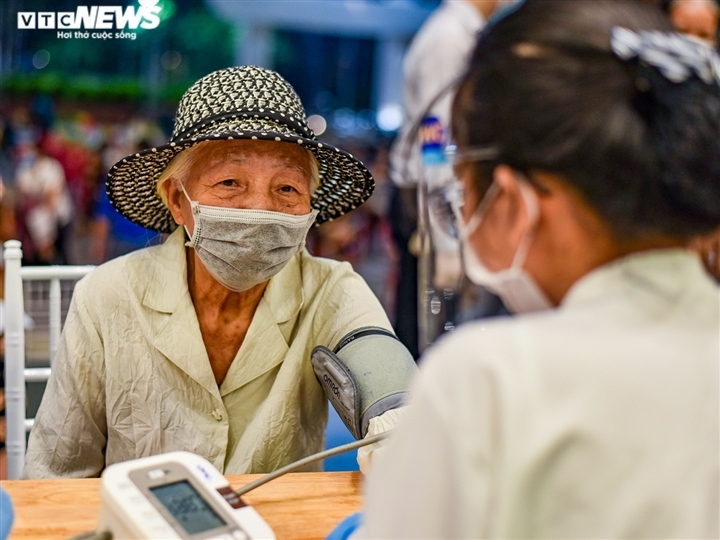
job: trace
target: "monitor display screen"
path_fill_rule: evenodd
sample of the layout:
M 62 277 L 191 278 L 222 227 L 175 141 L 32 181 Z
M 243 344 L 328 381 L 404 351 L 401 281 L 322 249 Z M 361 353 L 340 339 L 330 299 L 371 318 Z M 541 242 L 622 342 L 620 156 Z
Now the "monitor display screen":
M 188 481 L 183 480 L 178 482 L 155 487 L 150 489 L 155 496 L 184 529 L 189 534 L 201 533 L 216 528 L 225 526 L 226 522 L 219 516 Z

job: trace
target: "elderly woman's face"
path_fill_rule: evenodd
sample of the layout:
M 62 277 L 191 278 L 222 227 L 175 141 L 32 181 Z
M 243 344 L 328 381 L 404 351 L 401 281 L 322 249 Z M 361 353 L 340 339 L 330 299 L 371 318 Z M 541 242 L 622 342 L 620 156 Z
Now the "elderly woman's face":
M 311 210 L 311 159 L 307 150 L 300 146 L 282 142 L 254 140 L 224 140 L 211 142 L 199 149 L 195 155 L 185 183 L 185 188 L 191 199 L 205 205 L 235 208 L 267 210 L 297 215 L 308 214 Z M 183 213 L 191 214 L 189 204 L 184 204 Z

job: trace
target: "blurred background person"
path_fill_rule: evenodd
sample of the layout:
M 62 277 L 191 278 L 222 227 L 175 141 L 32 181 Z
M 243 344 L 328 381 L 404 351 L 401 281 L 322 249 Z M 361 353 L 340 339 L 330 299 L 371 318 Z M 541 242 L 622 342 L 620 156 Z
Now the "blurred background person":
M 665 8 L 669 15 L 672 23 L 676 30 L 704 41 L 713 47 L 718 48 L 718 39 L 720 15 L 720 4 L 715 0 L 673 0 L 665 2 Z M 720 229 L 711 234 L 691 240 L 690 246 L 700 254 L 708 270 L 715 279 L 720 280 L 720 258 L 718 254 L 720 247 Z
M 71 223 L 73 216 L 73 205 L 68 189 L 63 169 L 59 162 L 45 153 L 40 145 L 33 141 L 27 141 L 18 147 L 16 181 L 19 223 L 24 247 L 26 264 L 68 264 L 69 258 L 68 243 Z
M 718 44 L 718 22 L 720 18 L 720 4 L 715 0 L 670 0 L 665 6 L 673 25 L 678 31 L 697 38 L 717 48 Z
M 654 7 L 630 0 L 527 0 L 516 12 L 497 22 L 481 37 L 454 102 L 452 130 L 458 146 L 453 163 L 464 195 L 457 205 L 466 274 L 478 284 L 494 283 L 501 296 L 521 314 L 516 317 L 468 323 L 434 346 L 422 362 L 405 417 L 367 479 L 365 538 L 718 538 L 720 534 L 720 286 L 710 279 L 687 241 L 715 230 L 720 222 L 720 56 L 705 45 L 675 33 L 666 17 Z M 525 314 L 538 298 L 545 300 L 546 310 Z
M 701 257 L 707 270 L 714 278 L 720 282 L 720 229 L 710 234 L 694 238 L 690 243 L 690 247 L 696 250 Z
M 160 235 L 154 231 L 144 228 L 121 215 L 109 201 L 104 179 L 97 185 L 92 215 L 90 257 L 92 262 L 98 264 L 139 249 L 158 243 Z M 135 153 L 150 148 L 150 144 L 146 141 L 142 141 L 127 153 Z
M 715 0 L 674 0 L 666 2 L 665 7 L 675 28 L 680 32 L 693 36 L 706 42 L 713 47 L 718 48 L 718 38 L 720 15 L 720 4 Z M 712 234 L 696 238 L 690 244 L 701 256 L 708 271 L 716 279 L 720 281 L 720 257 L 717 256 L 720 249 L 720 228 Z
M 418 315 L 420 297 L 431 284 L 421 284 L 418 280 L 418 257 L 421 245 L 416 236 L 422 213 L 418 208 L 418 188 L 423 176 L 421 145 L 418 141 L 418 127 L 424 117 L 431 116 L 437 120 L 436 131 L 442 140 L 448 126 L 451 93 L 446 92 L 462 73 L 479 31 L 484 27 L 488 18 L 506 1 L 500 0 L 444 0 L 427 20 L 414 38 L 406 54 L 403 64 L 404 89 L 403 93 L 404 123 L 393 146 L 390 161 L 390 177 L 395 186 L 389 206 L 393 237 L 399 257 L 399 277 L 396 298 L 396 314 L 394 326 L 398 336 L 416 358 L 426 343 L 420 344 L 421 339 L 418 332 L 421 321 Z M 442 275 L 440 288 L 454 286 L 461 275 L 459 256 L 456 243 L 445 243 L 441 248 L 441 255 L 437 258 L 438 273 Z

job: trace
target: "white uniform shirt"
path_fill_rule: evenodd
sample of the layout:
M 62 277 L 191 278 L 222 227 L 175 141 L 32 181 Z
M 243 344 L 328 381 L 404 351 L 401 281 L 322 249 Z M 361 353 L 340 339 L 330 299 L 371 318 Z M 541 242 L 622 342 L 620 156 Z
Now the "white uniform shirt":
M 412 130 L 427 112 L 428 106 L 436 98 L 463 73 L 469 56 L 477 40 L 477 34 L 486 23 L 476 8 L 464 0 L 444 0 L 440 6 L 430 15 L 413 40 L 403 62 L 405 120 L 398 138 L 392 150 L 390 175 L 393 182 L 400 187 L 415 187 L 421 178 L 420 146 L 417 140 L 411 140 Z M 447 93 L 432 109 L 432 113 L 442 122 L 444 129 L 448 127 L 452 93 Z
M 323 449 L 328 402 L 309 362 L 313 348 L 321 344 L 331 349 L 350 331 L 369 325 L 392 329 L 381 305 L 362 278 L 347 264 L 313 257 L 300 251 L 269 283 L 253 317 L 246 336 L 221 386 L 216 385 L 187 285 L 184 232 L 180 227 L 163 245 L 138 251 L 104 264 L 77 284 L 54 363 L 51 377 L 30 437 L 24 473 L 25 477 L 96 476 L 111 463 L 177 450 L 187 450 L 203 456 L 224 474 L 268 472 Z
M 577 282 L 556 311 L 468 324 L 438 343 L 422 361 L 405 419 L 370 472 L 366 496 L 366 538 L 719 538 L 720 503 L 719 438 L 720 289 L 706 274 L 695 256 L 680 249 L 636 254 L 596 270 Z

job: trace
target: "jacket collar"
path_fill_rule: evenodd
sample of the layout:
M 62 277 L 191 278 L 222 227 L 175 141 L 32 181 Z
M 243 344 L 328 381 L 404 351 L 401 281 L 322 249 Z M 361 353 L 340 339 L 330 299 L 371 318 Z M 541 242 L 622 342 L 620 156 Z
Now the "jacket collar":
M 147 286 L 143 296 L 143 304 L 155 313 L 150 328 L 153 344 L 168 358 L 187 374 L 216 396 L 224 395 L 244 385 L 271 369 L 283 360 L 289 349 L 287 342 L 289 331 L 303 304 L 301 253 L 294 256 L 282 270 L 271 279 L 259 304 L 245 338 L 219 391 L 213 376 L 192 301 L 188 290 L 185 239 L 184 229 L 179 228 L 168 237 L 164 244 L 156 248 L 156 254 L 148 268 L 140 268 Z
M 185 253 L 185 233 L 183 227 L 178 227 L 166 240 L 163 244 L 155 248 L 156 254 L 151 268 L 139 270 L 143 273 L 147 270 L 152 277 L 146 281 L 147 285 L 143 299 L 143 304 L 147 307 L 161 313 L 173 313 L 178 307 L 182 298 L 185 294 L 189 295 L 187 283 L 187 273 Z
M 187 283 L 187 271 L 184 228 L 178 227 L 158 249 L 156 262 L 152 271 L 153 278 L 149 283 L 144 295 L 143 304 L 156 311 L 164 313 L 172 313 L 177 309 L 183 294 L 189 294 Z M 271 279 L 264 294 L 265 299 L 276 323 L 282 323 L 288 321 L 296 316 L 303 304 L 301 254 L 296 254 L 278 274 Z

